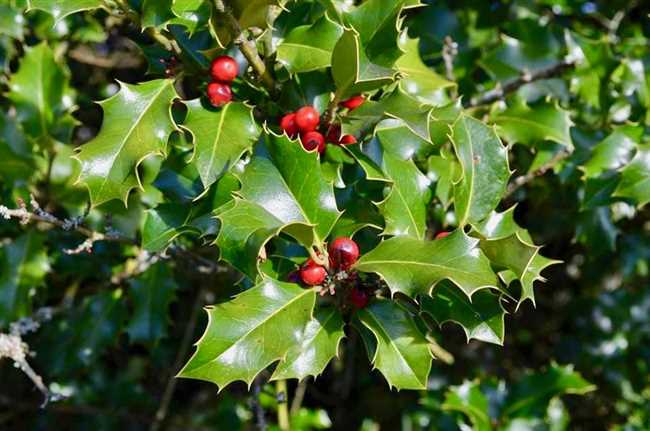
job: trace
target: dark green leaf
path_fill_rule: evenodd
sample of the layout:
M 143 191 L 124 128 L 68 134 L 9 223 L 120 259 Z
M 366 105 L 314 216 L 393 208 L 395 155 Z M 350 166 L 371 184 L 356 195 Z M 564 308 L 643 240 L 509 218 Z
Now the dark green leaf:
M 208 308 L 209 321 L 205 332 L 198 343 L 196 352 L 180 372 L 179 377 L 192 378 L 209 381 L 218 385 L 220 390 L 233 381 L 241 380 L 250 385 L 257 374 L 273 363 L 286 357 L 289 350 L 300 344 L 306 327 L 311 319 L 316 297 L 314 290 L 302 288 L 298 285 L 280 282 L 267 278 L 256 286 L 240 294 L 228 302 Z
M 397 237 L 382 242 L 374 249 L 362 256 L 355 266 L 359 271 L 377 273 L 386 281 L 392 292 L 402 292 L 410 296 L 429 293 L 438 282 L 444 279 L 448 279 L 458 286 L 469 297 L 482 288 L 495 288 L 497 284 L 496 276 L 492 271 L 488 260 L 478 248 L 479 240 L 467 236 L 459 229 L 447 237 L 433 241 L 424 241 L 406 237 Z
M 373 364 L 384 376 L 390 386 L 399 389 L 425 389 L 431 366 L 432 356 L 428 342 L 416 325 L 412 317 L 394 302 L 389 300 L 382 299 L 375 301 L 364 309 L 358 311 L 356 316 L 366 328 L 372 332 L 376 340 L 376 349 L 374 355 L 371 359 Z

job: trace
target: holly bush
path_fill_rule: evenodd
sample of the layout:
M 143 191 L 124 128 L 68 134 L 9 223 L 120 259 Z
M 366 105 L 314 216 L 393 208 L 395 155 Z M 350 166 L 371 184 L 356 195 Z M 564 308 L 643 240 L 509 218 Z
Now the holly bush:
M 519 0 L 479 2 L 430 0 L 0 0 L 0 361 L 0 429 L 254 429 L 474 429 L 479 430 L 648 429 L 650 425 L 650 352 L 647 348 L 650 245 L 650 26 L 648 5 L 639 1 Z

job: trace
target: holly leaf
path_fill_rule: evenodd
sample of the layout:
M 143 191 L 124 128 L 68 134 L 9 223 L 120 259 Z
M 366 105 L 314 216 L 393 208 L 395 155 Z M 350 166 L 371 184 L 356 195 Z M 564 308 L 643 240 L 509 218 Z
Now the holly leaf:
M 345 335 L 343 330 L 344 324 L 342 316 L 336 307 L 320 308 L 315 312 L 313 317 L 302 331 L 302 335 L 298 342 L 288 350 L 286 357 L 278 364 L 270 380 L 277 380 L 293 378 L 301 380 L 308 376 L 316 377 L 322 373 L 327 365 L 333 357 L 338 356 L 338 349 L 340 342 Z
M 446 209 L 451 204 L 453 197 L 453 184 L 458 181 L 462 173 L 459 163 L 452 156 L 448 158 L 434 155 L 429 157 L 427 161 L 427 176 L 431 182 L 435 182 L 435 195 Z
M 196 165 L 203 185 L 207 188 L 228 171 L 232 165 L 236 163 L 246 151 L 250 150 L 259 137 L 260 131 L 253 117 L 252 108 L 240 102 L 232 102 L 225 105 L 219 110 L 210 109 L 203 106 L 200 99 L 195 99 L 185 103 L 188 109 L 187 117 L 182 127 L 190 131 L 194 140 L 194 152 L 190 162 Z
M 473 429 L 477 431 L 492 431 L 491 420 L 489 413 L 489 401 L 485 394 L 481 391 L 480 384 L 477 382 L 464 381 L 460 386 L 452 386 L 445 395 L 445 399 L 442 405 L 442 409 L 446 411 L 456 411 L 464 414 L 469 418 L 473 425 Z
M 650 201 L 650 145 L 640 146 L 636 154 L 632 160 L 621 172 L 621 180 L 617 188 L 614 193 L 615 196 L 633 199 L 637 203 L 638 207 L 642 207 Z
M 9 183 L 15 180 L 23 179 L 27 179 L 34 174 L 34 170 L 35 161 L 31 142 L 26 138 L 24 133 L 14 118 L 3 113 L 0 116 L 0 178 Z
M 546 281 L 541 275 L 541 271 L 551 265 L 561 263 L 561 261 L 549 259 L 538 254 L 541 247 L 534 245 L 528 232 L 516 224 L 514 218 L 515 205 L 502 213 L 494 211 L 482 222 L 472 225 L 473 233 L 481 237 L 480 248 L 496 268 L 507 269 L 509 273 L 504 278 L 510 282 L 514 279 L 520 280 L 522 290 L 517 308 L 527 299 L 531 300 L 534 306 L 535 302 L 533 287 L 535 281 Z
M 29 9 L 39 9 L 44 11 L 53 16 L 55 20 L 55 24 L 67 16 L 82 11 L 96 9 L 102 7 L 104 3 L 100 0 L 29 0 Z
M 219 214 L 222 226 L 216 241 L 220 249 L 222 258 L 253 279 L 257 273 L 257 258 L 263 245 L 272 237 L 283 231 L 293 237 L 306 247 L 321 243 L 327 237 L 340 215 L 337 208 L 332 184 L 323 178 L 317 152 L 306 152 L 297 141 L 292 141 L 285 135 L 278 136 L 267 132 L 263 146 L 258 144 L 256 153 L 240 176 L 242 186 L 233 207 Z
M 390 386 L 398 389 L 426 389 L 433 356 L 430 350 L 428 341 L 419 329 L 411 316 L 394 302 L 386 299 L 378 299 L 365 308 L 358 311 L 355 316 L 365 327 L 371 331 L 376 340 L 376 346 L 372 360 L 373 366 L 383 374 Z
M 311 320 L 316 297 L 314 289 L 304 289 L 297 285 L 265 278 L 260 284 L 240 294 L 230 301 L 207 308 L 209 322 L 205 332 L 197 344 L 197 350 L 177 376 L 203 380 L 217 384 L 220 390 L 233 381 L 241 380 L 250 385 L 257 374 L 273 363 L 286 357 L 290 349 L 302 342 L 304 330 Z
M 337 90 L 336 91 L 339 99 L 344 99 L 353 95 L 366 92 L 380 88 L 392 82 L 396 73 L 393 69 L 376 64 L 371 61 L 366 54 L 359 37 L 354 31 L 346 30 L 340 38 L 334 48 L 332 55 L 332 73 Z
M 595 390 L 596 386 L 584 379 L 571 365 L 563 366 L 554 363 L 547 369 L 541 372 L 528 374 L 519 381 L 512 385 L 506 398 L 502 415 L 508 417 L 517 417 L 536 416 L 543 417 L 552 398 L 565 394 L 585 394 Z
M 402 54 L 402 51 L 398 45 L 398 39 L 401 23 L 400 16 L 403 10 L 422 6 L 419 0 L 367 0 L 345 15 L 347 20 L 358 33 L 360 37 L 360 42 L 372 62 L 385 67 L 391 67 Z
M 187 28 L 191 36 L 193 34 L 198 30 L 206 27 L 212 15 L 212 8 L 211 3 L 205 0 L 174 0 L 171 9 L 175 17 L 169 22 L 181 25 Z
M 62 131 L 59 129 L 69 127 L 64 123 L 71 118 L 65 114 L 72 106 L 67 77 L 64 70 L 55 60 L 53 51 L 44 41 L 38 45 L 31 47 L 25 46 L 25 54 L 21 61 L 17 72 L 11 76 L 9 83 L 9 91 L 7 96 L 13 103 L 16 109 L 16 117 L 28 135 L 35 138 L 57 137 Z
M 44 237 L 35 232 L 29 232 L 22 235 L 11 242 L 0 247 L 0 327 L 22 317 L 29 315 L 31 308 L 30 290 L 41 286 L 50 267 L 44 244 Z
M 381 121 L 375 128 L 375 134 L 379 139 L 385 152 L 392 154 L 402 160 L 408 160 L 414 158 L 423 158 L 430 154 L 434 149 L 430 142 L 414 134 L 402 120 L 390 118 Z
M 384 201 L 378 203 L 378 207 L 385 220 L 384 234 L 394 236 L 407 236 L 423 240 L 426 232 L 427 207 L 431 199 L 430 181 L 419 170 L 412 160 L 402 160 L 386 152 L 383 156 L 383 170 L 392 182 L 390 192 Z
M 392 293 L 401 292 L 410 296 L 430 293 L 433 287 L 442 280 L 447 279 L 454 283 L 470 298 L 478 290 L 497 286 L 497 279 L 490 267 L 489 261 L 478 247 L 479 239 L 468 237 L 460 228 L 447 237 L 433 241 L 429 241 L 406 237 L 396 237 L 382 242 L 375 248 L 361 257 L 354 267 L 359 271 L 377 273 L 386 281 Z
M 16 39 L 23 40 L 24 33 L 23 26 L 25 21 L 23 15 L 23 8 L 9 4 L 0 4 L 0 34 L 4 34 Z
M 462 177 L 454 186 L 454 204 L 459 226 L 463 226 L 467 223 L 478 222 L 485 218 L 498 204 L 505 192 L 510 173 L 507 150 L 502 144 L 494 130 L 477 120 L 462 114 L 453 125 L 453 145 L 463 173 Z
M 172 80 L 154 80 L 137 85 L 121 83 L 121 90 L 110 98 L 99 103 L 104 111 L 104 118 L 99 134 L 92 140 L 81 147 L 75 158 L 81 163 L 81 172 L 77 181 L 88 188 L 92 205 L 96 206 L 111 199 L 121 199 L 125 204 L 131 189 L 142 186 L 137 170 L 144 159 L 153 156 L 164 156 L 168 137 L 176 127 L 171 116 L 171 103 L 177 97 Z
M 544 102 L 531 108 L 521 99 L 517 99 L 514 104 L 492 118 L 497 127 L 497 131 L 501 137 L 511 144 L 519 143 L 530 146 L 545 140 L 552 141 L 562 145 L 569 151 L 573 151 L 573 145 L 570 133 L 570 129 L 573 124 L 569 112 L 560 108 L 557 104 Z
M 165 28 L 170 21 L 175 17 L 174 13 L 172 12 L 173 0 L 144 0 L 142 4 L 142 17 L 141 24 L 143 28 L 147 28 L 151 27 L 156 28 Z
M 132 299 L 134 306 L 133 314 L 128 324 L 127 331 L 131 341 L 153 345 L 166 335 L 167 317 L 169 306 L 174 298 L 174 293 L 178 287 L 168 266 L 164 263 L 158 262 L 153 265 L 143 273 L 129 281 L 130 286 L 129 295 Z
M 301 26 L 295 28 L 291 30 L 277 48 L 277 61 L 284 65 L 291 73 L 301 73 L 329 67 L 331 64 L 332 53 L 336 44 L 343 32 L 343 28 L 329 19 L 329 17 L 325 14 L 313 24 Z
M 641 139 L 643 132 L 643 128 L 636 126 L 626 125 L 617 128 L 602 141 L 593 147 L 591 151 L 591 158 L 584 164 L 582 168 L 587 178 L 594 178 L 606 171 L 620 169 L 629 163 Z
M 506 312 L 502 306 L 499 295 L 487 290 L 482 290 L 475 293 L 471 300 L 456 287 L 445 282 L 437 288 L 431 296 L 425 295 L 421 296 L 421 308 L 423 312 L 428 314 L 441 326 L 446 322 L 454 322 L 461 326 L 466 336 L 468 343 L 472 338 L 482 341 L 499 345 L 503 345 L 505 328 L 504 321 Z
M 400 87 L 411 96 L 426 103 L 437 104 L 441 101 L 440 91 L 455 86 L 455 83 L 444 78 L 425 65 L 420 56 L 419 51 L 419 39 L 409 39 L 405 32 L 399 39 L 400 41 L 399 46 L 405 52 L 395 63 L 396 68 L 403 76 L 400 82 Z

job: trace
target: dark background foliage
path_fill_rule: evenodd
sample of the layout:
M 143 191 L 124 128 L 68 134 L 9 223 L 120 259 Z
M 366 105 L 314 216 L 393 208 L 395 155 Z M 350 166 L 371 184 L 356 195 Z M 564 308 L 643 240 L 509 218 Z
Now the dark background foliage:
M 576 151 L 504 199 L 500 211 L 517 202 L 516 220 L 529 230 L 536 244 L 545 244 L 543 255 L 565 262 L 544 271 L 547 282 L 536 287 L 536 307 L 528 300 L 517 310 L 508 305 L 504 347 L 466 340 L 460 326 L 445 324 L 440 342 L 454 357 L 453 365 L 434 360 L 428 391 L 393 391 L 377 371 L 372 371 L 361 341 L 353 332 L 344 340 L 341 358 L 332 362 L 321 377 L 302 386 L 289 381 L 290 400 L 304 390 L 302 409 L 292 420 L 296 429 L 332 428 L 337 429 L 458 429 L 473 416 L 444 407 L 450 391 L 468 381 L 483 384 L 491 406 L 492 425 L 497 429 L 516 429 L 498 413 L 499 388 L 517 388 L 532 405 L 520 414 L 522 429 L 642 430 L 650 428 L 650 274 L 650 207 L 636 208 L 607 194 L 607 176 L 585 182 L 578 167 L 591 158 L 593 147 L 612 131 L 621 110 L 628 113 L 623 120 L 648 125 L 649 103 L 631 89 L 640 80 L 639 94 L 650 95 L 650 5 L 642 1 L 513 0 L 509 1 L 428 1 L 430 6 L 405 13 L 411 37 L 420 37 L 420 51 L 427 64 L 444 75 L 442 52 L 448 35 L 458 44 L 452 70 L 466 104 L 501 82 L 537 66 L 558 64 L 570 49 L 566 32 L 595 42 L 590 66 L 519 88 L 516 94 L 533 105 L 548 96 L 569 112 L 575 126 L 570 130 Z M 260 413 L 271 427 L 275 422 L 276 397 L 273 385 L 256 382 L 251 393 L 241 381 L 218 393 L 214 384 L 177 379 L 170 394 L 169 382 L 188 357 L 188 343 L 198 339 L 207 321 L 199 307 L 224 300 L 235 292 L 239 276 L 230 270 L 197 275 L 201 261 L 186 255 L 157 264 L 164 279 L 174 280 L 165 293 L 170 312 L 156 317 L 165 336 L 155 342 L 132 343 L 134 301 L 122 296 L 139 281 L 118 278 L 135 263 L 135 247 L 109 242 L 96 243 L 92 254 L 67 255 L 61 250 L 76 247 L 81 238 L 60 229 L 37 233 L 15 222 L 0 222 L 0 237 L 13 239 L 28 235 L 27 241 L 44 242 L 51 268 L 29 308 L 55 307 L 55 315 L 38 330 L 23 337 L 35 355 L 28 360 L 49 386 L 67 397 L 39 409 L 42 397 L 30 380 L 7 360 L 0 362 L 0 429 L 138 430 L 150 428 L 164 397 L 172 396 L 162 429 L 254 429 Z M 77 106 L 72 146 L 83 144 L 99 131 L 103 111 L 94 102 L 114 93 L 115 80 L 134 84 L 163 73 L 159 59 L 169 55 L 128 21 L 114 21 L 108 12 L 100 10 L 69 16 L 53 28 L 51 16 L 41 11 L 20 12 L 26 21 L 23 42 L 0 29 L 0 61 L 4 72 L 0 84 L 6 93 L 8 76 L 15 72 L 24 47 L 44 40 L 64 51 Z M 542 373 L 556 364 L 570 364 L 598 389 L 581 396 L 565 395 L 556 411 L 567 413 L 568 425 L 550 425 L 546 406 L 555 392 L 547 387 L 552 376 L 535 384 L 521 384 L 528 372 Z M 74 164 L 57 159 L 54 180 L 41 175 L 31 181 L 48 202 L 47 210 L 61 217 L 83 214 L 87 191 L 72 187 Z M 147 198 L 124 209 L 118 202 L 103 205 L 103 213 L 111 215 L 111 226 L 128 236 L 137 230 Z M 30 199 L 27 183 L 13 183 L 0 176 L 0 197 L 3 203 Z M 525 145 L 512 148 L 511 169 L 525 173 L 535 157 Z M 647 72 L 628 77 L 618 69 L 628 60 L 640 61 Z M 195 253 L 213 263 L 217 257 L 212 247 L 197 247 Z M 21 8 L 6 0 L 0 3 L 2 18 Z M 201 50 L 206 36 L 198 33 L 189 43 Z M 185 83 L 186 97 L 200 95 L 198 86 Z M 432 224 L 440 226 L 443 219 L 439 210 L 432 209 Z M 87 220 L 105 228 L 94 209 Z M 0 97 L 4 113 L 12 103 Z M 505 37 L 520 43 L 508 49 Z M 47 169 L 47 160 L 40 160 L 37 169 Z M 532 406 L 537 403 L 544 405 L 542 414 Z

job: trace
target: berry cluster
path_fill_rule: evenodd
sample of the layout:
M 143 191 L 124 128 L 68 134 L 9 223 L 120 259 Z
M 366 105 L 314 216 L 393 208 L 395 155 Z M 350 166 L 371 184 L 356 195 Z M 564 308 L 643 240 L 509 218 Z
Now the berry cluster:
M 341 128 L 340 124 L 334 123 L 323 124 L 319 132 L 320 119 L 320 115 L 314 107 L 310 106 L 305 106 L 294 112 L 288 113 L 281 118 L 280 123 L 280 127 L 289 137 L 294 138 L 299 135 L 303 146 L 307 151 L 311 151 L 315 149 L 321 154 L 325 151 L 327 142 L 338 145 L 348 145 L 356 143 L 357 139 L 352 135 L 348 134 L 341 136 Z M 346 100 L 341 103 L 342 107 L 352 110 L 360 106 L 365 100 L 364 96 L 358 95 Z
M 210 67 L 210 73 L 213 80 L 207 85 L 207 95 L 212 105 L 216 107 L 221 107 L 232 100 L 231 82 L 237 77 L 239 71 L 239 67 L 236 61 L 231 57 L 226 55 L 222 55 L 213 60 Z
M 366 290 L 360 287 L 357 282 L 357 273 L 351 273 L 350 270 L 359 257 L 360 253 L 358 245 L 352 239 L 345 237 L 340 237 L 333 241 L 328 247 L 329 257 L 329 271 L 324 267 L 310 258 L 303 264 L 297 274 L 300 281 L 309 286 L 321 286 L 321 296 L 328 292 L 333 295 L 336 293 L 335 285 L 342 283 L 345 285 L 352 285 L 350 289 L 347 289 L 347 298 L 352 305 L 357 308 L 364 308 L 370 300 L 370 296 Z M 294 277 L 290 276 L 291 281 L 297 281 Z

